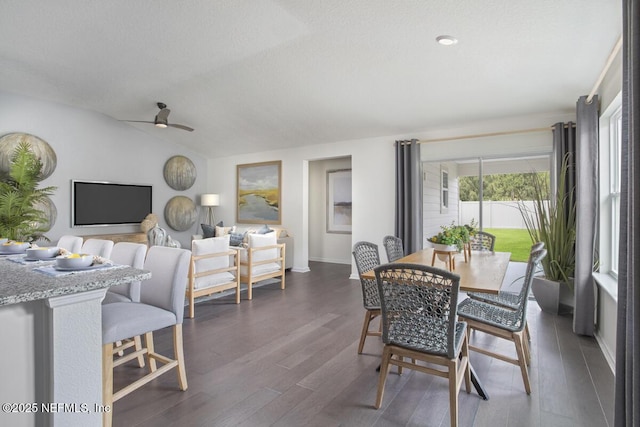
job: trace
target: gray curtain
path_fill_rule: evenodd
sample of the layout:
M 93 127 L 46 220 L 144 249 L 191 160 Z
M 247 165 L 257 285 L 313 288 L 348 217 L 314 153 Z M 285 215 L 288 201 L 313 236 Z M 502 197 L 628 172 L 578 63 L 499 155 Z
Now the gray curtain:
M 583 335 L 593 336 L 594 330 L 595 290 L 592 277 L 593 264 L 596 238 L 598 171 L 598 100 L 596 95 L 590 104 L 586 103 L 586 95 L 577 100 L 577 123 L 556 123 L 553 127 L 555 173 L 559 173 L 564 157 L 568 155 L 569 163 L 568 173 L 565 179 L 566 191 L 573 191 L 576 205 L 576 264 L 574 276 L 574 309 L 573 328 L 575 333 Z
M 599 100 L 597 96 L 593 97 L 591 104 L 586 102 L 587 96 L 579 97 L 577 105 L 575 167 L 576 189 L 576 245 L 575 249 L 576 263 L 574 282 L 574 306 L 573 327 L 574 333 L 590 336 L 594 335 L 595 311 L 595 288 L 592 277 L 595 252 L 596 248 L 598 200 L 598 148 Z
M 554 164 L 553 167 L 556 175 L 560 173 L 563 161 L 566 155 L 569 155 L 568 175 L 565 178 L 566 191 L 573 188 L 574 195 L 573 200 L 575 200 L 576 172 L 575 173 L 576 163 L 576 158 L 575 154 L 576 148 L 576 125 L 572 122 L 565 123 L 559 122 L 552 127 L 553 131 L 553 148 L 554 152 L 553 157 Z M 555 182 L 552 182 L 552 188 L 555 188 Z
M 638 54 L 640 47 L 640 5 L 638 1 L 630 0 L 623 0 L 623 47 L 622 146 L 620 228 L 620 238 L 618 276 L 618 305 L 615 388 L 615 408 L 614 423 L 616 427 L 640 426 L 640 268 L 638 257 L 640 253 L 640 213 L 636 207 L 640 206 L 640 111 L 638 107 L 640 100 L 640 72 Z
M 402 239 L 405 255 L 423 248 L 422 215 L 422 174 L 420 154 L 420 146 L 417 139 L 405 141 L 396 141 L 395 145 L 396 167 L 395 225 L 395 235 Z

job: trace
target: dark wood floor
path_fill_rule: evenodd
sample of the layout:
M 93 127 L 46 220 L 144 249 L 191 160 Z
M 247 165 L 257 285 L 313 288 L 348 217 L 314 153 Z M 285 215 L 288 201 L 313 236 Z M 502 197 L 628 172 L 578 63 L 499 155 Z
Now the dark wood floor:
M 373 409 L 378 377 L 377 372 L 382 346 L 380 338 L 368 338 L 363 355 L 356 354 L 363 313 L 359 281 L 349 280 L 350 265 L 311 263 L 309 273 L 287 273 L 287 290 L 281 291 L 278 284 L 255 288 L 253 301 L 243 299 L 240 305 L 233 304 L 232 296 L 197 304 L 195 319 L 184 319 L 184 346 L 189 387 L 184 393 L 178 390 L 174 373 L 166 374 L 117 402 L 114 407 L 114 426 L 449 426 L 448 386 L 446 380 L 417 372 L 405 371 L 400 377 L 394 370 L 389 374 L 382 409 Z M 512 427 L 517 426 L 611 426 L 613 409 L 613 375 L 594 340 L 571 333 L 571 318 L 542 313 L 534 301 L 530 306 L 528 316 L 532 336 L 531 395 L 525 394 L 518 367 L 475 353 L 471 353 L 471 362 L 490 395 L 490 400 L 484 401 L 474 392 L 460 394 L 460 426 Z M 135 366 L 122 366 L 115 371 L 115 389 L 140 373 Z M 172 353 L 171 335 L 168 330 L 156 333 L 156 350 Z M 510 343 L 482 337 L 479 333 L 474 338 L 512 352 Z

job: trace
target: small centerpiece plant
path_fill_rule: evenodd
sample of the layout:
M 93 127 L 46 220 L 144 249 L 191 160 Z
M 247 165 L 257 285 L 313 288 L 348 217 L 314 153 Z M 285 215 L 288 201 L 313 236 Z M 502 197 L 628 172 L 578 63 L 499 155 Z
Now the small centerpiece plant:
M 469 242 L 470 238 L 470 228 L 473 232 L 473 222 L 470 226 L 464 225 L 456 225 L 453 221 L 449 226 L 441 226 L 441 231 L 429 239 L 430 243 L 449 246 L 451 247 L 455 246 L 459 251 L 463 251 L 465 243 Z

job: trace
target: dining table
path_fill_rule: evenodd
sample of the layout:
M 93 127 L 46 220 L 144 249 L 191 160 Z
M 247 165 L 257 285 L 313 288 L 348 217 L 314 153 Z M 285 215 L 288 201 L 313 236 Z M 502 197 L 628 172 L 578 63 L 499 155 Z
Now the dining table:
M 460 276 L 460 290 L 464 292 L 485 292 L 497 294 L 500 290 L 509 264 L 511 253 L 507 252 L 483 251 L 472 251 L 465 256 L 461 253 L 454 254 L 455 262 L 450 263 L 448 258 L 435 256 L 432 248 L 424 248 L 394 261 L 394 263 L 408 263 L 432 266 L 448 270 L 450 265 L 456 265 L 452 272 Z M 484 400 L 488 400 L 489 396 L 487 391 L 483 386 L 470 362 L 471 379 L 475 389 Z M 375 280 L 375 271 L 371 270 L 361 274 L 364 279 Z
M 455 268 L 452 272 L 460 276 L 460 290 L 466 292 L 485 292 L 497 294 L 500 290 L 509 264 L 511 253 L 507 252 L 479 251 L 471 251 L 471 255 L 467 257 L 466 263 L 462 253 L 455 254 Z M 434 262 L 433 252 L 433 248 L 425 248 L 403 257 L 395 261 L 397 263 L 410 263 L 437 267 L 446 269 L 449 264 L 447 259 L 442 260 L 437 255 Z M 371 280 L 375 280 L 375 276 L 374 269 L 363 273 L 363 278 Z

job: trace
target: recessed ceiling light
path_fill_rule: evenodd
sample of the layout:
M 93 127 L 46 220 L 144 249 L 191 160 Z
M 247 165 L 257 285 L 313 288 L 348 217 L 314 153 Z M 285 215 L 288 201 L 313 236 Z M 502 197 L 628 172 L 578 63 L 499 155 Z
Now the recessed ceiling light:
M 439 44 L 447 46 L 453 45 L 457 43 L 458 41 L 455 37 L 447 35 L 443 35 L 436 37 L 436 40 Z

